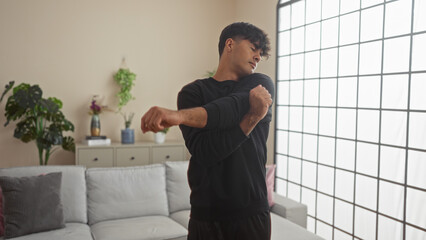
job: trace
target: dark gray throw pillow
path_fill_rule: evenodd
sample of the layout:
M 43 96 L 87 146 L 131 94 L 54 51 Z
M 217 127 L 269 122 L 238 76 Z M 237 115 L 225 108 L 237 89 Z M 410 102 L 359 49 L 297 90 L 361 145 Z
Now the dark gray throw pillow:
M 3 204 L 5 228 L 5 239 L 16 237 L 28 234 L 57 229 L 65 227 L 63 212 L 60 195 L 61 191 L 61 186 L 62 172 L 56 172 L 43 175 L 17 178 L 4 176 L 0 178 L 0 183 L 3 193 Z

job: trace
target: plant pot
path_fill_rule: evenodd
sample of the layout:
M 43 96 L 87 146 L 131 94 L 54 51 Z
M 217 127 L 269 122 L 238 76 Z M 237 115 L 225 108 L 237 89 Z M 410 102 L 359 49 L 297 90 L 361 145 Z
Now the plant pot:
M 156 143 L 160 144 L 165 142 L 166 134 L 162 132 L 158 132 L 154 134 L 154 139 Z
M 131 129 L 127 128 L 123 130 L 121 130 L 121 143 L 124 144 L 133 144 L 134 142 L 134 129 Z
M 91 136 L 100 136 L 100 120 L 99 115 L 95 114 L 93 116 L 92 114 L 91 123 Z

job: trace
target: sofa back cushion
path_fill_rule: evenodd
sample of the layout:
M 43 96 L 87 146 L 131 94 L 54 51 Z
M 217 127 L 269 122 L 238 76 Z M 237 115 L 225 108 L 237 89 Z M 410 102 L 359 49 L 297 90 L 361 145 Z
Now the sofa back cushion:
M 61 192 L 62 172 L 56 172 L 38 176 L 24 177 L 14 177 L 4 176 L 0 177 L 0 185 L 2 189 L 4 201 L 5 238 L 13 238 L 29 234 L 58 229 L 65 227 L 63 212 L 61 201 Z
M 190 189 L 188 183 L 187 176 L 187 172 L 189 161 L 179 161 L 175 162 L 165 162 L 166 169 L 167 191 L 167 195 L 169 203 L 169 209 L 170 213 L 172 213 L 183 210 L 189 210 L 191 206 L 190 205 Z
M 26 167 L 22 167 L 6 168 L 0 169 L 0 176 L 19 177 L 27 177 L 40 175 L 55 172 L 62 172 L 61 189 L 61 198 L 65 222 L 70 222 L 87 223 L 87 214 L 86 193 L 85 172 L 85 168 L 82 166 L 30 166 Z
M 165 165 L 155 164 L 146 166 L 111 168 L 91 168 L 86 171 L 88 210 L 89 225 L 91 225 L 101 221 L 154 215 L 169 215 L 166 192 Z

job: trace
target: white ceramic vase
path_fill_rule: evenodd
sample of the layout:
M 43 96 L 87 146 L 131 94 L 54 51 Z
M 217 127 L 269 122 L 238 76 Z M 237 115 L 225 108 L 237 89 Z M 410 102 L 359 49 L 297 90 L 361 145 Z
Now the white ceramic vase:
M 156 143 L 160 144 L 165 142 L 166 134 L 162 132 L 158 132 L 154 134 L 154 138 Z

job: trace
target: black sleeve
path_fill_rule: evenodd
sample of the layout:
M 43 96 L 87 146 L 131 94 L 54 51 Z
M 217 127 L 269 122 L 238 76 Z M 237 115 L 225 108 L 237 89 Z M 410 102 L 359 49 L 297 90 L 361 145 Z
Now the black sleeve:
M 206 104 L 202 106 L 206 111 L 208 116 L 207 123 L 204 129 L 223 129 L 231 127 L 239 124 L 243 116 L 248 112 L 249 108 L 249 91 L 245 92 L 239 92 L 233 93 L 225 97 L 220 98 L 216 100 Z
M 203 106 L 207 112 L 208 117 L 207 124 L 204 128 L 207 129 L 224 129 L 238 125 L 241 121 L 243 117 L 248 111 L 250 107 L 249 100 L 249 91 L 260 84 L 268 90 L 274 100 L 274 86 L 272 80 L 266 75 L 259 73 L 254 73 L 239 80 L 238 86 L 236 91 L 225 97 L 220 98 L 204 105 Z
M 224 159 L 237 149 L 248 137 L 243 133 L 238 123 L 234 127 L 223 129 L 218 129 L 195 128 L 182 125 L 179 126 L 182 132 L 185 142 L 187 148 L 193 157 L 192 159 L 199 161 L 200 164 L 207 167 L 211 166 Z M 197 91 L 189 86 L 185 86 L 178 94 L 178 109 L 182 109 L 198 107 L 202 101 L 201 97 Z

